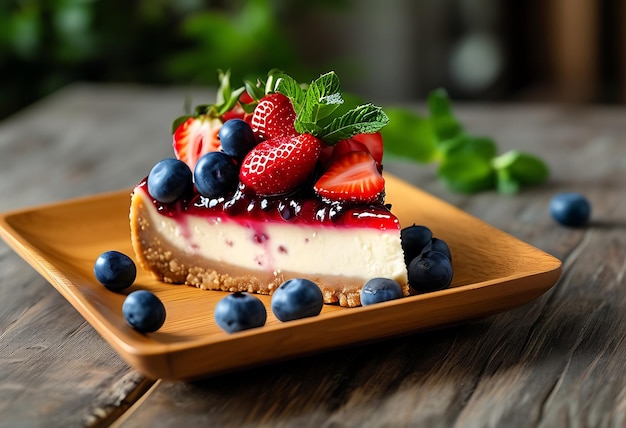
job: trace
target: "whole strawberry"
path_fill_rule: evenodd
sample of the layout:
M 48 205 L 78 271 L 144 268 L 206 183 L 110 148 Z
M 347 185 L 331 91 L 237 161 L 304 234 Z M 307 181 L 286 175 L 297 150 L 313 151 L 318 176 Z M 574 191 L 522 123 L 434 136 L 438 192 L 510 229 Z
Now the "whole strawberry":
M 250 120 L 250 124 L 257 140 L 262 141 L 278 137 L 294 135 L 297 133 L 294 126 L 296 115 L 292 103 L 288 97 L 279 93 L 270 93 L 258 101 Z
M 296 134 L 292 135 L 284 135 L 270 139 L 260 143 L 249 152 L 242 162 L 240 173 L 240 180 L 246 187 L 263 196 L 277 195 L 287 193 L 299 187 L 308 178 L 315 168 L 323 144 L 321 140 L 309 134 Z

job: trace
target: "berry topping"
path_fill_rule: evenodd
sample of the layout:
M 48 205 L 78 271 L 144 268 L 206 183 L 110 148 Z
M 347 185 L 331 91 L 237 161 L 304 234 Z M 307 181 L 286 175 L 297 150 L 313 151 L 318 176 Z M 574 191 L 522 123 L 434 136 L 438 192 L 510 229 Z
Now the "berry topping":
M 401 242 L 406 264 L 407 265 L 416 257 L 421 254 L 424 249 L 431 241 L 433 236 L 431 230 L 424 226 L 414 224 L 401 230 Z
M 580 227 L 587 223 L 591 215 L 591 206 L 588 200 L 582 194 L 576 193 L 559 193 L 553 197 L 550 203 L 550 211 L 553 218 L 562 225 L 573 227 Z
M 97 280 L 108 289 L 114 291 L 120 291 L 131 286 L 135 280 L 137 271 L 135 264 L 130 257 L 117 251 L 107 251 L 98 257 L 94 265 L 94 274 Z
M 296 278 L 298 279 L 291 279 L 281 284 L 272 295 L 271 304 L 272 311 L 279 320 L 284 322 L 302 318 L 316 316 L 320 313 L 323 306 L 323 295 L 319 287 L 313 282 L 307 279 Z
M 240 292 L 236 292 L 226 296 L 216 304 L 214 312 L 214 319 L 217 325 L 223 330 L 230 333 L 263 326 L 267 318 L 267 313 L 264 305 L 258 298 L 248 293 Z
M 288 136 L 296 134 L 294 123 L 296 116 L 292 103 L 288 97 L 279 93 L 273 93 L 267 95 L 260 100 L 256 106 L 252 115 L 250 122 L 253 131 L 258 140 L 262 141 L 276 137 Z
M 408 267 L 408 277 L 409 285 L 417 292 L 422 293 L 440 290 L 447 288 L 452 281 L 453 273 L 451 262 L 445 255 L 436 251 L 428 251 L 413 259 Z
M 225 122 L 220 129 L 218 135 L 223 152 L 232 157 L 239 160 L 243 159 L 246 154 L 258 143 L 249 124 L 241 119 L 232 119 Z
M 360 296 L 361 304 L 365 306 L 386 301 L 397 299 L 403 297 L 403 292 L 401 287 L 397 281 L 387 278 L 373 278 L 365 283 L 361 289 Z
M 148 176 L 147 182 L 149 194 L 157 201 L 163 203 L 170 203 L 177 200 L 193 189 L 192 173 L 187 164 L 180 160 L 169 158 L 160 161 L 152 168 Z
M 146 290 L 138 290 L 129 294 L 125 299 L 122 306 L 122 312 L 125 319 L 130 326 L 141 332 L 153 332 L 157 330 L 164 324 L 166 317 L 166 310 L 161 300 L 151 292 Z
M 259 195 L 277 195 L 289 192 L 302 185 L 314 170 L 322 147 L 322 142 L 308 133 L 275 138 L 262 142 L 252 149 L 244 159 L 240 171 L 240 181 Z
M 357 151 L 345 153 L 335 158 L 326 171 L 319 179 L 314 186 L 314 190 L 322 197 L 332 201 L 373 202 L 383 195 L 384 187 L 384 180 L 377 167 L 376 162 L 368 152 Z
M 198 162 L 194 171 L 194 180 L 196 189 L 203 197 L 212 198 L 222 196 L 235 191 L 238 185 L 239 170 L 232 158 L 223 152 L 209 152 L 201 157 Z

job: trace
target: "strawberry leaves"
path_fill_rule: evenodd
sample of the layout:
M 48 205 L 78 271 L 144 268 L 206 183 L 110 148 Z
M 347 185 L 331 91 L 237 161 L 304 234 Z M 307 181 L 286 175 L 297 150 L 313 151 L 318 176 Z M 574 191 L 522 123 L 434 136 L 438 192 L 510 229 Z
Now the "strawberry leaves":
M 172 133 L 174 133 L 179 126 L 186 122 L 189 118 L 205 116 L 206 119 L 214 119 L 222 117 L 226 113 L 233 109 L 246 89 L 245 86 L 233 89 L 230 82 L 230 70 L 225 72 L 218 70 L 219 87 L 216 96 L 216 102 L 213 104 L 202 104 L 195 107 L 193 112 L 190 112 L 189 106 L 185 106 L 188 113 L 175 119 L 172 124 Z
M 297 115 L 294 125 L 298 133 L 309 133 L 319 138 L 329 145 L 333 145 L 340 141 L 358 134 L 377 132 L 386 125 L 389 119 L 380 107 L 370 104 L 361 104 L 345 112 L 338 108 L 344 104 L 338 77 L 333 71 L 320 76 L 304 89 L 292 78 L 284 74 L 277 77 L 274 91 L 281 93 L 290 98 Z

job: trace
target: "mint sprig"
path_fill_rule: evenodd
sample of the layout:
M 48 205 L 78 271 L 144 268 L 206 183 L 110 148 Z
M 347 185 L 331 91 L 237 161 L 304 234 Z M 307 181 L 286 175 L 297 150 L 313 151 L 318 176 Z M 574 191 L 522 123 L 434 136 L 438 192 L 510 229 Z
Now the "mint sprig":
M 322 75 L 304 88 L 289 76 L 283 74 L 276 78 L 273 90 L 290 98 L 296 112 L 295 129 L 300 133 L 309 133 L 319 138 L 329 145 L 333 145 L 340 141 L 361 133 L 373 133 L 379 131 L 388 123 L 389 119 L 380 107 L 370 104 L 361 104 L 347 110 L 343 108 L 345 101 L 342 95 L 338 76 L 333 71 Z
M 473 136 L 466 133 L 460 121 L 454 116 L 451 103 L 446 91 L 441 88 L 429 93 L 428 102 L 429 116 L 423 116 L 404 108 L 386 108 L 390 123 L 382 130 L 386 154 L 403 158 L 407 158 L 420 163 L 438 163 L 437 175 L 453 192 L 470 193 L 494 189 L 502 193 L 511 194 L 519 192 L 522 187 L 544 182 L 549 177 L 549 168 L 539 157 L 514 149 L 498 156 L 497 144 L 490 138 Z

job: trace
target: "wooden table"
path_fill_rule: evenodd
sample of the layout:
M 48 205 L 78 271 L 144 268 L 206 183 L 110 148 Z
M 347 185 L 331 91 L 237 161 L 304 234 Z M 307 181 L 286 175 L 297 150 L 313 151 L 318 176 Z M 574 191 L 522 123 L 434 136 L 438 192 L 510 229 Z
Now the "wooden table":
M 457 111 L 471 133 L 495 136 L 502 150 L 517 148 L 541 155 L 552 167 L 550 182 L 512 197 L 489 192 L 470 196 L 449 193 L 437 179 L 432 167 L 389 161 L 385 168 L 479 218 L 563 260 L 562 280 L 541 297 L 517 309 L 459 326 L 331 352 L 191 383 L 147 379 L 126 365 L 116 353 L 48 283 L 6 245 L 0 241 L 0 426 L 102 426 L 112 424 L 125 427 L 166 426 L 360 426 L 463 426 L 526 427 L 535 426 L 626 427 L 626 167 L 626 107 L 507 105 L 458 105 Z M 170 155 L 169 121 L 182 109 L 185 90 L 111 86 L 73 85 L 0 123 L 0 212 L 79 196 L 131 187 L 157 160 Z M 558 191 L 578 191 L 587 195 L 593 206 L 593 219 L 587 228 L 571 229 L 557 225 L 548 214 L 549 199 Z M 195 102 L 209 101 L 211 91 L 193 90 Z

